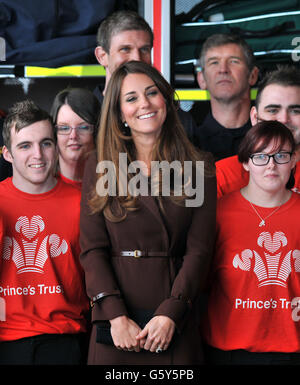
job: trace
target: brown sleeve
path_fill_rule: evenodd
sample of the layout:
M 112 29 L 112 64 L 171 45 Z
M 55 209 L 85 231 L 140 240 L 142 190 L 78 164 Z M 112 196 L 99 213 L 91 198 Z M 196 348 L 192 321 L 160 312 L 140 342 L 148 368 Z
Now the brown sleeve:
M 155 315 L 167 315 L 174 320 L 179 330 L 184 324 L 190 307 L 201 291 L 205 286 L 207 276 L 214 249 L 216 226 L 216 177 L 206 177 L 204 183 L 204 201 L 201 207 L 194 208 L 192 221 L 187 235 L 186 252 L 183 259 L 183 263 L 177 275 L 173 284 L 170 297 L 162 302 L 156 310 Z
M 91 192 L 95 186 L 96 182 L 96 174 L 97 158 L 95 152 L 91 154 L 86 163 L 82 187 L 80 222 L 80 239 L 81 253 L 80 260 L 85 273 L 85 277 L 87 293 L 91 299 L 95 296 L 99 295 L 101 297 L 94 306 L 93 311 L 93 321 L 98 320 L 109 320 L 121 315 L 127 315 L 127 310 L 121 297 L 119 288 L 115 279 L 111 264 L 111 257 L 110 253 L 111 247 L 105 219 L 102 213 L 91 214 L 90 208 L 88 203 Z

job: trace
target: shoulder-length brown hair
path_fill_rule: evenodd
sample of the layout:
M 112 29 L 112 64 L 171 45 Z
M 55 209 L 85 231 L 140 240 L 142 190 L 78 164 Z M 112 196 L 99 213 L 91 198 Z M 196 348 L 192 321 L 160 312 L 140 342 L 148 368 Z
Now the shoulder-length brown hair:
M 129 130 L 125 128 L 121 119 L 120 98 L 122 84 L 125 77 L 129 74 L 144 74 L 151 78 L 162 94 L 165 100 L 167 109 L 167 115 L 158 139 L 152 151 L 152 161 L 166 161 L 171 162 L 175 160 L 180 161 L 182 165 L 184 161 L 189 160 L 194 162 L 198 160 L 204 160 L 205 156 L 191 144 L 179 119 L 177 113 L 178 108 L 177 103 L 174 99 L 174 91 L 167 81 L 163 77 L 157 69 L 145 63 L 136 61 L 131 61 L 122 65 L 115 71 L 110 79 L 108 87 L 103 101 L 99 131 L 97 142 L 97 154 L 98 162 L 105 161 L 112 161 L 116 169 L 117 196 L 112 197 L 108 195 L 102 196 L 98 195 L 95 187 L 91 199 L 89 203 L 93 213 L 103 211 L 106 218 L 112 221 L 118 221 L 123 220 L 126 216 L 128 211 L 132 211 L 138 209 L 138 202 L 137 197 L 133 196 L 129 193 L 125 196 L 120 196 L 119 165 L 119 153 L 127 153 L 128 164 L 136 159 L 136 149 L 131 135 Z M 206 173 L 214 175 L 214 166 L 207 161 L 205 164 L 205 169 Z M 179 197 L 170 196 L 175 201 L 180 201 Z M 105 175 L 102 173 L 98 173 L 98 179 Z M 128 183 L 130 178 L 127 174 Z M 181 201 L 185 198 L 186 197 L 181 197 Z

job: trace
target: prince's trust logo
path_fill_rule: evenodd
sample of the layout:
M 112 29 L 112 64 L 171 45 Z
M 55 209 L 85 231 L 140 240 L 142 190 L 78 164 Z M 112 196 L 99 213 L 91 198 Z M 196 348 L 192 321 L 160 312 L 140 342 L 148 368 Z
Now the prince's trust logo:
M 54 258 L 67 252 L 68 248 L 67 242 L 56 234 L 46 235 L 42 235 L 45 228 L 45 224 L 41 216 L 35 215 L 30 220 L 25 216 L 19 217 L 15 225 L 15 231 L 21 235 L 19 242 L 13 237 L 4 237 L 3 259 L 7 261 L 11 259 L 15 264 L 17 268 L 17 273 L 20 274 L 27 272 L 34 272 L 42 274 L 44 273 L 44 264 L 49 257 Z
M 257 243 L 260 248 L 259 252 L 255 250 L 246 249 L 241 252 L 241 258 L 238 253 L 233 259 L 233 267 L 246 271 L 251 271 L 251 266 L 259 281 L 258 287 L 269 285 L 278 285 L 286 287 L 286 282 L 293 268 L 295 269 L 295 272 L 300 272 L 300 250 L 290 250 L 286 253 L 288 243 L 287 238 L 283 232 L 277 231 L 272 235 L 268 232 L 262 232 L 257 239 Z

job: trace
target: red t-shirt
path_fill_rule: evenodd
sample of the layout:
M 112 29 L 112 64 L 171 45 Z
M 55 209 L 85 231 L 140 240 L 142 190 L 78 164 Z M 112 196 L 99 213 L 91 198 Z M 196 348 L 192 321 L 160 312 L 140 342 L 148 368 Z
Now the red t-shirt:
M 0 295 L 0 328 L 1 326 L 1 322 L 7 321 L 6 320 L 6 304 L 4 298 L 3 299 L 1 293 Z M 0 212 L 0 255 L 2 255 L 3 238 L 4 234 L 4 226 L 2 214 Z
M 85 314 L 88 310 L 88 299 L 85 292 L 83 271 L 79 261 L 80 248 L 79 241 L 80 191 L 58 179 L 56 186 L 51 191 L 41 194 L 31 194 L 25 193 L 15 188 L 12 182 L 12 178 L 8 178 L 0 184 L 0 214 L 4 218 L 5 230 L 3 245 L 3 251 L 0 257 L 0 297 L 5 300 L 6 312 L 6 322 L 0 322 L 0 341 L 14 340 L 35 335 L 49 333 L 77 333 L 86 331 Z
M 218 200 L 217 219 L 217 235 L 215 256 L 213 262 L 211 288 L 208 304 L 208 310 L 204 325 L 204 338 L 209 345 L 224 350 L 244 349 L 253 352 L 300 352 L 300 305 L 296 306 L 300 297 L 300 229 L 298 221 L 300 214 L 300 194 L 293 193 L 290 199 L 268 218 L 266 218 L 274 209 L 255 206 L 261 217 L 266 219 L 264 227 L 259 227 L 260 219 L 240 192 L 236 191 Z
M 236 156 L 228 157 L 216 162 L 217 191 L 218 198 L 229 193 L 240 189 L 248 184 L 249 180 L 249 173 L 243 168 L 242 164 L 238 161 L 238 157 Z M 300 191 L 300 165 L 296 167 L 295 176 L 295 184 L 293 190 L 296 191 Z
M 66 177 L 60 173 L 58 175 L 59 179 L 60 178 L 66 183 L 71 185 L 79 189 L 80 191 L 82 187 L 82 182 L 80 181 L 75 181 Z

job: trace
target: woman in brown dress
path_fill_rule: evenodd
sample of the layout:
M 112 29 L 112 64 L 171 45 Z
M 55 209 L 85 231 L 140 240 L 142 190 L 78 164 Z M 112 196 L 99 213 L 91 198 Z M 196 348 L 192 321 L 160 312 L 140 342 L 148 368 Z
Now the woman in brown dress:
M 105 365 L 112 364 L 150 365 L 161 364 L 202 364 L 201 339 L 196 317 L 197 301 L 205 282 L 214 244 L 216 199 L 216 181 L 213 163 L 209 154 L 198 152 L 189 141 L 177 116 L 174 91 L 155 68 L 140 62 L 129 62 L 118 68 L 110 80 L 102 109 L 97 148 L 87 161 L 82 188 L 81 221 L 81 262 L 85 271 L 87 291 L 92 303 L 92 329 L 88 363 Z M 175 167 L 171 170 L 169 183 L 165 183 L 165 170 L 170 164 Z M 184 186 L 178 191 L 178 176 L 184 176 Z M 153 172 L 158 161 L 164 170 L 159 174 Z M 183 168 L 176 172 L 178 164 Z M 191 164 L 193 168 L 184 167 Z

